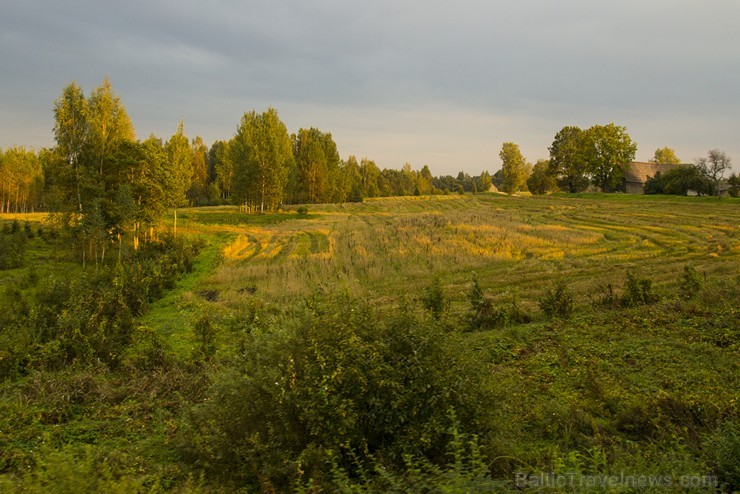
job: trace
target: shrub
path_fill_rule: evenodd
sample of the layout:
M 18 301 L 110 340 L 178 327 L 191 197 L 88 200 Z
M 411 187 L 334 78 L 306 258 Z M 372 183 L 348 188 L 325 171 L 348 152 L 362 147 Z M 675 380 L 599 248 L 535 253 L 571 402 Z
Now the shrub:
M 452 407 L 469 432 L 487 433 L 481 420 L 489 416 L 492 400 L 487 399 L 480 378 L 487 374 L 476 360 L 469 358 L 457 336 L 402 311 L 394 317 L 386 318 L 345 298 L 338 301 L 313 301 L 294 321 L 276 321 L 272 327 L 248 333 L 239 361 L 216 377 L 205 401 L 193 407 L 182 430 L 182 448 L 213 474 L 284 491 L 299 470 L 308 478 L 328 476 L 327 466 L 333 459 L 339 467 L 355 472 L 359 466 L 368 466 L 372 458 L 382 458 L 384 463 L 402 467 L 406 455 L 423 456 L 434 462 L 443 461 L 450 440 L 448 412 Z
M 215 355 L 216 349 L 215 339 L 216 333 L 210 316 L 206 313 L 202 313 L 197 318 L 192 325 L 195 341 L 195 345 L 193 351 L 193 360 L 197 362 L 209 361 Z
M 652 286 L 652 280 L 635 275 L 631 272 L 627 272 L 627 279 L 621 299 L 621 305 L 624 307 L 632 307 L 640 305 L 648 304 L 658 301 L 658 296 L 654 292 Z
M 740 424 L 728 420 L 710 441 L 708 450 L 710 451 L 711 458 L 714 469 L 719 481 L 726 492 L 736 492 L 740 487 L 740 463 L 738 460 L 740 457 Z
M 681 279 L 680 290 L 682 298 L 687 299 L 692 299 L 698 294 L 701 289 L 702 283 L 701 277 L 694 267 L 685 264 Z
M 0 270 L 15 269 L 24 266 L 26 250 L 26 244 L 27 240 L 26 236 L 21 234 L 8 232 L 0 233 Z
M 472 284 L 468 293 L 468 297 L 471 307 L 466 317 L 468 330 L 472 331 L 485 330 L 490 329 L 504 325 L 507 321 L 507 316 L 506 312 L 494 306 L 493 302 L 483 291 L 475 274 L 472 280 Z
M 298 215 L 301 216 L 307 216 L 309 211 L 307 206 L 301 206 L 296 209 Z
M 422 296 L 422 304 L 432 315 L 434 319 L 439 320 L 448 307 L 448 302 L 445 298 L 441 283 L 439 276 L 435 276 L 434 280 L 430 286 L 426 287 Z
M 564 281 L 561 281 L 553 287 L 548 288 L 544 298 L 539 303 L 541 309 L 547 317 L 551 318 L 556 317 L 564 319 L 570 319 L 574 309 L 573 294 L 568 288 Z
M 0 299 L 0 351 L 4 361 L 0 369 L 0 377 L 18 372 L 23 372 L 25 367 L 54 368 L 75 363 L 80 364 L 100 362 L 114 366 L 118 364 L 123 352 L 132 339 L 135 318 L 144 312 L 148 303 L 161 295 L 164 289 L 171 287 L 179 274 L 191 268 L 198 247 L 186 242 L 168 239 L 156 245 L 148 246 L 133 256 L 125 265 L 120 264 L 113 268 L 102 268 L 95 272 L 83 271 L 74 276 L 49 277 L 34 290 L 27 293 L 19 292 Z M 35 285 L 34 275 L 30 272 L 28 280 Z

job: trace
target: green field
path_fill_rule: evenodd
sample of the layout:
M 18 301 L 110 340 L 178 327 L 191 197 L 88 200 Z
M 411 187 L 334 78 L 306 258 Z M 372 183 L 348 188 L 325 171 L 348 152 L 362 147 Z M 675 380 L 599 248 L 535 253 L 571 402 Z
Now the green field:
M 0 392 L 0 487 L 29 492 L 183 492 L 253 490 L 468 492 L 528 488 L 537 492 L 643 492 L 644 486 L 620 482 L 608 487 L 591 484 L 610 475 L 657 476 L 664 482 L 655 492 L 682 490 L 681 479 L 706 481 L 689 487 L 740 489 L 736 458 L 740 451 L 740 307 L 740 199 L 595 194 L 526 197 L 480 194 L 377 199 L 355 204 L 310 205 L 309 215 L 298 215 L 293 208 L 263 216 L 241 214 L 236 207 L 190 208 L 178 212 L 178 235 L 205 242 L 192 269 L 135 318 L 133 334 L 114 365 L 82 361 L 63 367 L 42 364 L 30 339 L 22 370 L 6 376 Z M 8 298 L 41 289 L 46 278 L 82 271 L 71 255 L 63 255 L 62 242 L 36 236 L 28 242 L 25 266 L 0 272 L 0 286 Z M 572 297 L 573 313 L 568 317 L 548 317 L 540 304 L 559 282 Z M 476 278 L 497 323 L 473 328 L 471 288 Z M 644 282 L 646 300 L 629 299 L 628 274 Z M 437 319 L 426 309 L 435 282 L 441 298 Z M 580 480 L 578 486 L 556 486 L 543 480 L 559 475 Z M 2 224 L 16 219 L 42 225 L 41 215 L 0 218 Z M 695 275 L 690 287 L 685 266 Z

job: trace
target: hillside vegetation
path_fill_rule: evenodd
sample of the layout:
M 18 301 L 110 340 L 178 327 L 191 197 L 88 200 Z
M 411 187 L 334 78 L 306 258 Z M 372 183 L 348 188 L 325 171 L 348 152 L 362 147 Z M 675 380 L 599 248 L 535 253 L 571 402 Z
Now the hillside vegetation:
M 0 487 L 23 492 L 189 492 L 274 491 L 338 492 L 490 492 L 528 488 L 540 492 L 740 489 L 739 347 L 740 203 L 737 199 L 593 195 L 523 197 L 481 194 L 372 199 L 362 203 L 315 205 L 262 215 L 245 214 L 230 206 L 179 209 L 176 240 L 165 235 L 136 252 L 124 250 L 107 255 L 108 266 L 81 266 L 63 249 L 67 240 L 39 215 L 2 216 L 2 253 L 0 337 Z M 637 484 L 638 477 L 652 476 L 654 485 Z M 161 231 L 172 221 L 171 212 L 162 219 Z M 611 475 L 623 480 L 605 486 Z

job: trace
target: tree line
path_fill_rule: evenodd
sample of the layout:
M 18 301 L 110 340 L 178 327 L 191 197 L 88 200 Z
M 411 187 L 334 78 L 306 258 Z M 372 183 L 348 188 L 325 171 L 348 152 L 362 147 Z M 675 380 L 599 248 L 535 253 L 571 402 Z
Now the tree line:
M 244 113 L 232 139 L 216 141 L 209 149 L 201 137 L 188 138 L 181 120 L 174 134 L 167 139 L 152 135 L 143 140 L 136 138 L 133 124 L 124 105 L 115 93 L 107 77 L 88 96 L 76 82 L 66 85 L 54 103 L 54 147 L 37 151 L 14 147 L 0 152 L 0 212 L 50 211 L 55 222 L 70 232 L 84 261 L 103 262 L 111 246 L 128 239 L 137 250 L 140 241 L 154 238 L 159 220 L 166 210 L 174 210 L 174 227 L 176 235 L 177 208 L 190 205 L 239 204 L 248 211 L 265 212 L 287 204 L 361 201 L 372 197 L 482 191 L 489 189 L 493 180 L 487 171 L 476 178 L 462 172 L 457 176 L 433 177 L 427 165 L 416 171 L 407 163 L 400 170 L 379 168 L 370 158 L 341 160 L 331 133 L 308 127 L 291 135 L 273 107 L 262 113 L 251 111 Z
M 505 142 L 499 155 L 502 161 L 502 169 L 494 175 L 494 184 L 506 193 L 528 191 L 534 194 L 545 194 L 561 190 L 570 193 L 582 192 L 594 187 L 603 192 L 624 191 L 626 166 L 635 159 L 637 145 L 631 138 L 624 127 L 612 123 L 605 125 L 596 125 L 584 130 L 575 126 L 564 126 L 555 136 L 552 144 L 549 148 L 550 160 L 540 160 L 534 165 L 527 162 L 516 143 Z M 654 163 L 679 165 L 663 176 L 659 172 L 646 183 L 645 193 L 663 193 L 685 195 L 690 192 L 702 195 L 717 195 L 724 180 L 724 173 L 731 169 L 731 160 L 722 150 L 712 149 L 706 158 L 699 158 L 692 164 L 682 164 L 672 148 L 658 148 L 650 161 Z M 727 181 L 730 195 L 738 195 L 738 177 L 733 173 Z
M 380 169 L 373 160 L 351 156 L 341 160 L 331 133 L 314 128 L 302 129 L 291 135 L 273 107 L 262 113 L 245 112 L 232 139 L 216 141 L 209 149 L 201 137 L 188 138 L 181 120 L 175 133 L 167 139 L 153 135 L 138 141 L 126 109 L 107 78 L 87 96 L 76 82 L 66 85 L 54 104 L 54 147 L 37 152 L 17 146 L 0 152 L 0 212 L 52 211 L 56 221 L 71 232 L 85 259 L 105 260 L 107 246 L 128 236 L 136 249 L 140 240 L 154 237 L 156 224 L 166 210 L 173 208 L 175 232 L 177 207 L 189 205 L 239 204 L 247 210 L 263 212 L 289 204 L 361 201 L 373 197 L 488 191 L 493 183 L 507 194 L 527 190 L 537 195 L 554 191 L 581 192 L 592 186 L 606 192 L 622 188 L 625 164 L 633 160 L 637 148 L 624 127 L 611 124 L 582 129 L 569 125 L 558 131 L 550 148 L 549 160 L 539 160 L 534 166 L 527 162 L 516 143 L 505 142 L 499 155 L 503 168 L 492 176 L 488 172 L 472 177 L 466 173 L 434 177 L 427 166 L 415 171 L 408 162 L 400 169 Z M 704 159 L 650 185 L 647 192 L 675 193 L 689 189 L 701 193 L 717 193 L 730 159 L 715 149 Z M 679 162 L 672 149 L 664 148 L 656 151 L 655 162 Z M 730 184 L 738 182 L 734 174 Z

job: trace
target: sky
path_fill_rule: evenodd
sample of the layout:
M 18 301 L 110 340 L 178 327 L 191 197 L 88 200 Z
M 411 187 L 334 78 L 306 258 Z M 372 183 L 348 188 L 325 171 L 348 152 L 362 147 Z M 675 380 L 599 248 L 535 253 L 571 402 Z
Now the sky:
M 717 147 L 734 159 L 733 169 L 740 172 L 740 2 L 736 0 L 454 0 L 278 0 L 126 0 L 0 0 L 0 149 L 16 145 L 37 148 L 53 146 L 53 105 L 65 86 L 75 80 L 88 95 L 107 76 L 131 117 L 138 138 L 172 136 L 181 118 L 189 137 L 201 136 L 207 144 L 232 138 L 243 113 L 275 107 L 291 133 L 311 126 L 332 134 L 343 159 L 351 155 L 374 160 L 381 168 L 400 168 L 408 161 L 416 170 L 427 164 L 435 175 L 497 171 L 502 163 L 498 156 L 504 142 L 516 142 L 531 163 L 548 157 L 548 147 L 561 127 L 614 123 L 624 127 L 638 146 L 636 160 L 647 161 L 658 147 L 670 146 L 684 162 L 691 162 Z

